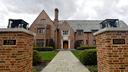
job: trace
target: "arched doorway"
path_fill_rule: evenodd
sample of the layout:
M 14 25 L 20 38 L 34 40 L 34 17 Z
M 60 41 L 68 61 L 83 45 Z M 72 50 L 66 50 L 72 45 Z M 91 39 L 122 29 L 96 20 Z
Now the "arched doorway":
M 63 47 L 64 49 L 68 49 L 68 41 L 63 41 Z

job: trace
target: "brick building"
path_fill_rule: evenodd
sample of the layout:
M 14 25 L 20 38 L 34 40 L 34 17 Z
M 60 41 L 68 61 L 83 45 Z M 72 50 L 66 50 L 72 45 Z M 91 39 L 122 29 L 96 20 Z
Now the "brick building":
M 113 25 L 115 22 L 117 28 L 118 27 L 123 27 L 127 26 L 124 22 L 117 19 L 107 19 L 103 21 L 104 20 L 60 20 L 58 19 L 59 13 L 59 11 L 56 7 L 55 12 L 55 19 L 52 21 L 45 11 L 43 10 L 35 20 L 30 27 L 29 30 L 36 33 L 35 40 L 35 46 L 38 47 L 53 46 L 57 48 L 65 49 L 69 49 L 81 46 L 95 46 L 95 36 L 94 38 L 93 33 L 104 27 L 105 26 L 112 26 L 111 25 L 111 22 Z M 101 22 L 102 23 L 107 23 L 102 25 L 103 27 L 101 27 Z M 107 24 L 108 23 L 109 24 L 110 24 L 110 25 L 108 25 Z

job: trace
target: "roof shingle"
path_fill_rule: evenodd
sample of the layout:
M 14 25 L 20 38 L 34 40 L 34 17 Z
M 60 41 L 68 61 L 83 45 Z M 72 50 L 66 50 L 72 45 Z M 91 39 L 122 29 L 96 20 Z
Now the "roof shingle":
M 67 22 L 76 33 L 77 28 L 78 29 L 81 29 L 85 31 L 83 32 L 91 32 L 93 30 L 97 30 L 101 29 L 100 23 L 104 20 L 60 20 L 60 22 L 58 23 L 63 24 L 64 21 L 68 21 Z M 119 21 L 120 28 L 121 27 L 127 27 L 127 26 L 123 21 Z

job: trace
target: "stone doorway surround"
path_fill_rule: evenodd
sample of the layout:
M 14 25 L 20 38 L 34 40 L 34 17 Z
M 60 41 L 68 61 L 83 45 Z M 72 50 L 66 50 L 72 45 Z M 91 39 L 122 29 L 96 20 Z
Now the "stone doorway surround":
M 68 49 L 68 45 L 69 45 L 68 41 L 63 41 L 63 47 L 64 49 Z
M 61 49 L 70 49 L 70 40 L 61 40 Z

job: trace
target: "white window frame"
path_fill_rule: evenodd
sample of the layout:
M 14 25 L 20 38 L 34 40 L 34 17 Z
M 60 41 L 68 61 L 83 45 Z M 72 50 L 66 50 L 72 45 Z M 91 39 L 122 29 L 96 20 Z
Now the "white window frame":
M 64 36 L 69 35 L 69 31 L 68 30 L 64 30 L 63 32 L 62 30 L 62 33 Z

